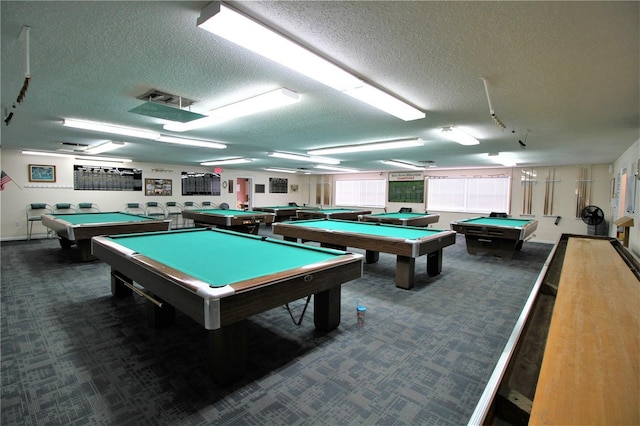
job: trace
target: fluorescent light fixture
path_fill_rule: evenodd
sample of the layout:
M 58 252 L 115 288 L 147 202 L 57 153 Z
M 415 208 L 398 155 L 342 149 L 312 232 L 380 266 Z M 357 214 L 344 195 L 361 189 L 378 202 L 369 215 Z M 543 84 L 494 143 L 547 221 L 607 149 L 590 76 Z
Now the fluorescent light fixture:
M 385 164 L 405 169 L 422 170 L 424 170 L 424 167 L 419 166 L 404 162 L 395 160 L 382 160 L 381 162 Z
M 377 90 L 371 87 L 360 79 L 329 61 L 256 21 L 219 2 L 211 2 L 202 9 L 201 14 L 197 21 L 197 26 L 254 52 L 330 87 L 364 101 L 380 109 L 379 102 L 371 103 L 364 99 L 380 98 L 380 95 L 372 95 Z M 408 105 L 404 104 L 406 108 L 414 110 L 412 114 L 392 114 L 405 120 L 412 120 L 425 117 L 424 113 Z M 385 93 L 388 98 L 394 99 L 394 103 L 403 102 Z M 389 107 L 381 108 L 384 112 L 389 112 Z
M 335 165 L 340 164 L 340 160 L 324 157 L 312 156 L 308 156 L 297 154 L 286 153 L 280 152 L 270 152 L 267 156 L 278 158 L 300 161 L 311 162 L 325 164 L 333 164 Z
M 170 131 L 181 132 L 202 128 L 212 126 L 223 122 L 227 120 L 217 117 L 207 116 L 207 117 L 199 119 L 184 123 L 178 122 L 173 122 L 163 125 L 163 129 Z
M 446 127 L 442 128 L 442 132 L 445 137 L 458 143 L 462 145 L 478 145 L 480 142 L 475 138 L 469 135 L 461 130 L 454 127 Z
M 350 89 L 344 91 L 344 93 L 372 106 L 399 118 L 405 121 L 410 121 L 418 119 L 425 118 L 426 114 L 415 108 L 379 89 L 366 83 L 362 83 L 362 85 L 358 87 Z
M 24 155 L 44 156 L 55 157 L 63 157 L 71 158 L 75 156 L 73 155 L 56 153 L 48 152 L 28 151 L 22 151 L 21 153 Z
M 315 165 L 314 168 L 326 170 L 344 172 L 348 172 L 355 173 L 359 171 L 359 170 L 333 166 L 321 165 Z
M 133 161 L 131 159 L 121 158 L 105 157 L 85 156 L 76 156 L 75 159 L 80 160 L 100 161 L 109 162 L 118 162 L 122 163 L 131 162 Z
M 285 88 L 281 88 L 276 90 L 225 106 L 211 110 L 210 115 L 226 120 L 229 120 L 240 117 L 253 114 L 298 102 L 300 98 L 298 94 Z
M 180 132 L 211 126 L 233 119 L 254 114 L 298 102 L 300 98 L 298 94 L 285 88 L 281 88 L 244 100 L 211 110 L 209 116 L 199 119 L 184 123 L 174 122 L 166 124 L 162 127 L 166 130 Z
M 200 147 L 216 149 L 223 149 L 227 148 L 227 145 L 221 143 L 190 139 L 162 135 L 155 141 L 175 144 L 193 146 Z
M 220 160 L 216 160 L 200 163 L 200 165 L 205 166 L 227 165 L 233 164 L 237 164 L 248 163 L 252 161 L 251 159 L 241 158 L 233 158 L 231 159 Z
M 158 133 L 139 129 L 117 126 L 108 124 L 89 121 L 70 119 L 63 119 L 63 126 L 88 130 L 122 135 L 146 139 L 157 139 L 161 135 Z
M 515 167 L 517 164 L 515 160 L 499 153 L 489 153 L 488 156 L 493 157 L 495 157 L 495 161 L 505 166 L 506 167 Z
M 384 150 L 406 148 L 423 146 L 424 142 L 419 137 L 414 139 L 399 140 L 393 141 L 381 142 L 366 144 L 352 145 L 324 148 L 307 151 L 308 154 L 313 155 L 320 155 L 344 153 L 364 152 L 369 151 Z
M 104 161 L 115 162 L 131 162 L 131 159 L 119 158 L 104 157 L 84 156 L 80 156 L 67 154 L 63 154 L 50 152 L 28 151 L 24 151 L 20 152 L 24 155 L 45 156 L 51 157 L 74 158 L 80 160 Z
M 297 170 L 286 169 L 272 168 L 264 168 L 265 171 L 277 172 L 281 173 L 285 173 L 294 174 L 298 172 Z
M 84 152 L 88 153 L 93 155 L 111 151 L 125 146 L 124 142 L 109 141 L 97 146 L 87 148 Z
M 340 91 L 359 86 L 359 79 L 323 58 L 313 53 L 258 22 L 247 17 L 219 2 L 212 2 L 203 8 L 197 22 L 197 26 L 289 68 Z

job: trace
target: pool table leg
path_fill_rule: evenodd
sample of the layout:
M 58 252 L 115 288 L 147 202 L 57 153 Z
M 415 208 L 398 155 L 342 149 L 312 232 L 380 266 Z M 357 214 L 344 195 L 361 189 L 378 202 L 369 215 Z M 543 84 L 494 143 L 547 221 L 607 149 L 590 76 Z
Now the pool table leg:
M 171 305 L 167 303 L 162 301 L 158 298 L 154 296 L 156 300 L 163 302 L 161 307 L 149 300 L 146 301 L 147 318 L 149 325 L 155 328 L 159 328 L 167 326 L 173 324 L 175 321 L 175 308 Z
M 429 276 L 435 276 L 441 273 L 442 267 L 442 248 L 431 253 L 427 253 L 427 272 Z
M 316 329 L 322 331 L 330 331 L 338 327 L 340 323 L 341 309 L 341 286 L 340 286 L 314 294 L 314 324 Z
M 409 289 L 413 288 L 414 283 L 415 279 L 415 258 L 411 257 L 403 256 L 398 255 L 396 265 L 396 278 L 395 276 L 396 287 L 404 289 Z
M 91 239 L 86 240 L 80 240 L 76 241 L 76 245 L 79 251 L 81 261 L 90 261 L 98 259 L 92 255 L 91 248 Z
M 240 378 L 245 374 L 247 357 L 247 342 L 246 319 L 214 330 L 208 330 L 208 362 L 209 372 L 211 376 L 217 383 L 224 384 L 228 384 Z
M 367 264 L 370 264 L 378 262 L 379 258 L 379 252 L 377 251 L 366 250 L 365 255 L 365 260 Z
M 132 294 L 132 290 L 128 287 L 123 284 L 123 280 L 127 279 L 125 280 L 131 285 L 133 281 L 126 277 L 120 274 L 114 269 L 112 267 L 111 272 L 111 292 L 113 296 L 117 298 L 121 298 L 129 296 Z

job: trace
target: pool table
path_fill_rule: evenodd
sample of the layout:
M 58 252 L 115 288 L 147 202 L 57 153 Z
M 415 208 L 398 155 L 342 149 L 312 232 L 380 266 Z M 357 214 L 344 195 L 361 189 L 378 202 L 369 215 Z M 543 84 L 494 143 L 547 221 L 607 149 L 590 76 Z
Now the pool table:
M 193 210 L 183 210 L 182 215 L 184 219 L 192 219 L 196 227 L 206 227 L 212 225 L 226 229 L 253 234 L 257 234 L 261 223 L 270 224 L 274 221 L 275 214 L 271 213 L 242 210 L 224 209 L 195 209 Z
M 524 241 L 532 237 L 533 232 L 537 229 L 538 221 L 534 219 L 523 219 L 496 217 L 475 217 L 451 222 L 450 225 L 452 230 L 465 235 L 466 244 L 468 253 L 475 255 L 480 252 L 487 252 L 505 258 L 511 258 L 515 252 L 521 249 Z
M 433 223 L 438 223 L 440 215 L 438 214 L 419 213 L 407 212 L 390 212 L 388 213 L 381 213 L 364 215 L 361 217 L 364 222 L 374 222 L 392 224 L 407 226 L 425 227 Z
M 308 219 L 332 219 L 355 220 L 355 221 L 359 220 L 359 216 L 370 214 L 371 210 L 340 208 L 333 209 L 323 209 L 309 210 L 299 209 L 297 212 L 297 218 L 301 220 Z
M 152 217 L 122 212 L 92 212 L 87 213 L 46 214 L 42 216 L 42 224 L 58 234 L 61 247 L 66 249 L 75 244 L 79 250 L 81 261 L 95 260 L 91 253 L 91 238 L 95 236 L 158 231 L 165 231 L 169 229 L 171 221 Z
M 92 240 L 94 254 L 112 267 L 111 289 L 114 297 L 128 296 L 133 291 L 147 297 L 148 319 L 152 326 L 163 326 L 173 322 L 176 308 L 207 329 L 209 343 L 208 366 L 214 379 L 221 383 L 229 383 L 245 374 L 247 354 L 246 318 L 313 294 L 314 298 L 314 322 L 316 330 L 327 331 L 335 329 L 340 323 L 341 285 L 362 276 L 362 255 L 290 243 L 280 240 L 216 228 L 194 228 L 151 233 L 97 237 Z
M 316 219 L 273 224 L 273 233 L 283 236 L 285 240 L 294 241 L 298 240 L 319 242 L 322 246 L 344 250 L 348 247 L 360 248 L 366 250 L 366 263 L 376 263 L 380 252 L 393 254 L 397 255 L 395 283 L 398 288 L 410 289 L 414 286 L 415 276 L 415 262 L 417 257 L 427 254 L 427 273 L 431 276 L 439 275 L 442 268 L 442 248 L 456 243 L 456 233 L 449 230 L 439 230 L 435 229 L 343 220 Z
M 287 220 L 291 218 L 296 216 L 298 210 L 317 210 L 319 207 L 309 206 L 295 206 L 286 205 L 282 206 L 273 206 L 257 207 L 253 207 L 253 210 L 262 212 L 273 213 L 275 216 L 274 221 L 278 222 Z

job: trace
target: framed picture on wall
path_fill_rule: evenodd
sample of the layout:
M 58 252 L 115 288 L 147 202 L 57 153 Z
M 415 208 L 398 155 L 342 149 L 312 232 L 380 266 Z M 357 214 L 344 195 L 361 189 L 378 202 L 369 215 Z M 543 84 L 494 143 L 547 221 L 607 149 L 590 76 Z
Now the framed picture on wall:
M 49 182 L 51 183 L 56 182 L 56 165 L 42 165 L 28 164 L 29 180 L 31 182 Z
M 166 196 L 172 196 L 172 179 L 156 179 L 152 178 L 150 179 L 145 179 L 145 195 L 149 196 L 153 195 Z

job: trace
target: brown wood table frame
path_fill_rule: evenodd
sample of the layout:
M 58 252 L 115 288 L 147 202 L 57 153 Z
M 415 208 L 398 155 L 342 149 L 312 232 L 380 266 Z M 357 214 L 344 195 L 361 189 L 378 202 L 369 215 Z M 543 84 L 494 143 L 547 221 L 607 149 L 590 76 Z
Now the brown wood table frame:
M 261 276 L 219 287 L 214 287 L 190 275 L 119 245 L 116 238 L 96 237 L 92 243 L 94 254 L 112 267 L 111 288 L 113 296 L 118 297 L 129 295 L 134 282 L 143 287 L 142 291 L 148 298 L 148 314 L 150 325 L 160 326 L 173 322 L 175 308 L 189 316 L 208 331 L 209 341 L 208 368 L 214 380 L 225 385 L 244 375 L 247 357 L 246 318 L 314 294 L 314 323 L 317 330 L 326 331 L 334 330 L 340 323 L 341 285 L 362 276 L 362 254 L 338 253 L 333 259 L 265 276 Z M 216 229 L 192 229 L 185 232 L 230 232 Z M 263 238 L 264 242 L 276 244 L 290 244 L 283 241 Z M 240 238 L 254 238 L 238 234 Z M 227 265 L 232 269 L 239 265 Z M 304 250 L 306 246 L 300 245 L 299 249 Z M 203 250 L 200 246 L 193 250 Z
M 441 273 L 442 267 L 442 248 L 456 243 L 456 233 L 448 230 L 439 231 L 436 235 L 431 235 L 418 239 L 394 238 L 361 233 L 327 230 L 320 228 L 305 227 L 303 222 L 277 223 L 273 225 L 273 234 L 282 235 L 285 240 L 292 241 L 302 240 L 301 242 L 310 241 L 319 242 L 321 246 L 343 250 L 349 247 L 358 248 L 366 250 L 366 263 L 374 263 L 378 261 L 380 252 L 397 255 L 396 265 L 395 283 L 397 287 L 405 289 L 413 288 L 415 281 L 415 262 L 418 257 L 426 255 L 427 259 L 427 272 L 429 276 L 435 276 Z M 396 226 L 390 225 L 370 224 L 370 226 Z

